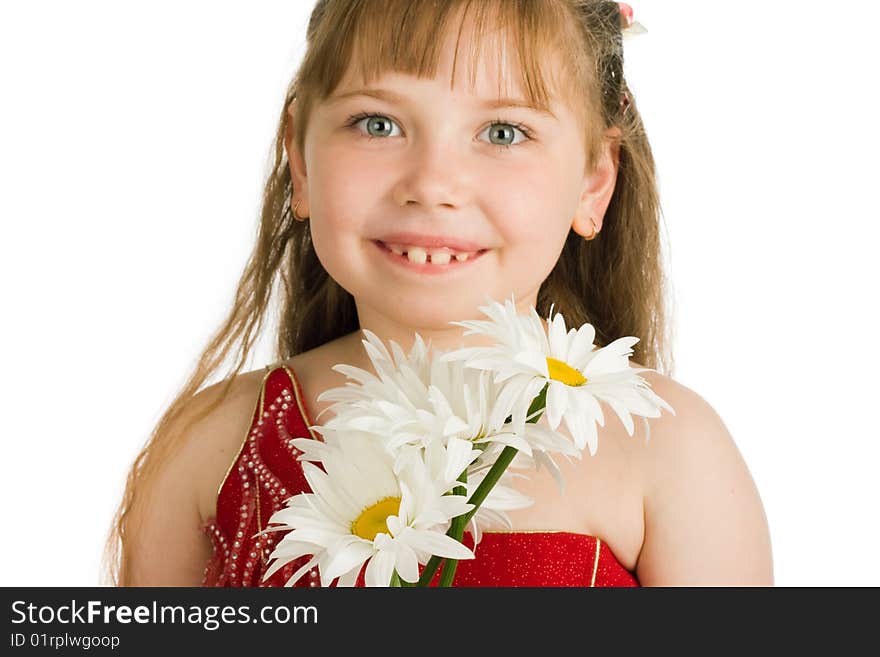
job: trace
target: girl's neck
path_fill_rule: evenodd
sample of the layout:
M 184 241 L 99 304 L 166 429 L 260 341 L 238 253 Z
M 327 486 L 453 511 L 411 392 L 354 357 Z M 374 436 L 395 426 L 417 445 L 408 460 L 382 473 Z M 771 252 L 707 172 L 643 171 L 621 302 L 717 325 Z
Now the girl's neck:
M 434 350 L 448 351 L 464 347 L 491 346 L 495 343 L 492 338 L 479 335 L 464 335 L 466 329 L 458 326 L 451 326 L 437 330 L 433 329 L 415 329 L 382 325 L 381 328 L 374 323 L 365 327 L 377 335 L 390 350 L 390 342 L 394 340 L 408 354 L 411 350 L 417 333 L 421 336 L 422 340 Z M 372 372 L 374 371 L 362 342 L 366 337 L 360 328 L 329 343 L 327 352 L 336 363 L 345 363 Z M 546 318 L 540 318 L 546 330 L 547 326 Z M 519 314 L 525 314 L 528 310 L 518 309 Z M 479 319 L 488 319 L 482 314 Z
M 400 345 L 403 351 L 408 354 L 411 350 L 414 343 L 416 332 L 420 335 L 424 342 L 431 345 L 432 350 L 439 350 L 448 351 L 462 347 L 487 346 L 493 344 L 492 340 L 482 336 L 463 336 L 464 329 L 460 327 L 452 327 L 454 331 L 419 331 L 401 332 L 390 335 L 386 332 L 373 331 L 390 350 L 391 340 Z M 373 372 L 370 360 L 361 341 L 366 339 L 362 330 L 357 330 L 330 342 L 332 354 L 339 362 L 349 364 Z

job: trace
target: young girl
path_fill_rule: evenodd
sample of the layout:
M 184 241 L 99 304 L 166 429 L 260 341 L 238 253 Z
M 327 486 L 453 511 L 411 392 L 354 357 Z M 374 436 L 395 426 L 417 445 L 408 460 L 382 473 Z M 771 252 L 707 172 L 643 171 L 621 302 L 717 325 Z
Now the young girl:
M 235 305 L 132 467 L 107 547 L 114 583 L 121 585 L 284 586 L 295 563 L 262 581 L 280 532 L 255 536 L 290 496 L 308 489 L 290 437 L 307 436 L 324 407 L 319 394 L 347 381 L 330 367 L 341 362 L 373 370 L 361 343 L 363 328 L 409 349 L 416 332 L 441 350 L 483 344 L 449 322 L 480 318 L 485 298 L 514 298 L 521 314 L 533 306 L 545 318 L 552 303 L 570 325 L 593 324 L 600 347 L 622 336 L 639 336 L 631 365 L 656 369 L 643 377 L 676 412 L 650 420 L 650 441 L 641 428 L 630 438 L 621 422 L 606 422 L 596 454 L 561 466 L 567 487 L 563 496 L 546 470 L 538 470 L 517 485 L 535 504 L 509 513 L 514 529 L 485 533 L 473 560 L 460 562 L 456 585 L 772 585 L 770 535 L 758 491 L 725 425 L 705 399 L 660 371 L 670 371 L 659 232 L 660 209 L 652 153 L 632 94 L 623 77 L 622 30 L 633 20 L 629 6 L 588 0 L 464 1 L 318 0 L 308 27 L 308 51 L 288 91 L 277 133 L 275 167 L 266 184 L 259 237 L 238 289 Z M 270 304 L 276 276 L 282 284 L 276 364 L 240 374 Z M 199 391 L 239 340 L 239 359 L 230 377 Z M 314 571 L 297 585 L 317 585 Z

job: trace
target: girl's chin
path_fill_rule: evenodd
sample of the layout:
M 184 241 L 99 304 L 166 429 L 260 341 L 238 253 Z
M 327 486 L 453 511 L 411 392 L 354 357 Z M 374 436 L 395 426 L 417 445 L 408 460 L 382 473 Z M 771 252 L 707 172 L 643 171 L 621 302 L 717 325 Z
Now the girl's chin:
M 489 291 L 466 289 L 460 289 L 456 286 L 445 289 L 439 289 L 433 292 L 415 291 L 409 292 L 401 290 L 386 296 L 377 295 L 371 305 L 394 324 L 410 327 L 415 331 L 425 330 L 438 331 L 461 327 L 451 327 L 449 323 L 471 319 L 486 319 L 478 308 L 486 304 L 486 297 L 492 295 Z

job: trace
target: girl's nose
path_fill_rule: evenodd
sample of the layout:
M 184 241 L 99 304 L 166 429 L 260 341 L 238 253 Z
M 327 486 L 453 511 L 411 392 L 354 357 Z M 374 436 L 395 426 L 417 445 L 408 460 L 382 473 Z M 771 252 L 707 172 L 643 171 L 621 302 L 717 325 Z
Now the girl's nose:
M 394 191 L 395 199 L 399 205 L 416 204 L 429 208 L 441 206 L 454 207 L 460 206 L 466 201 L 467 187 L 466 166 L 462 154 L 447 142 L 439 139 L 432 139 L 413 146 L 402 162 L 400 175 Z

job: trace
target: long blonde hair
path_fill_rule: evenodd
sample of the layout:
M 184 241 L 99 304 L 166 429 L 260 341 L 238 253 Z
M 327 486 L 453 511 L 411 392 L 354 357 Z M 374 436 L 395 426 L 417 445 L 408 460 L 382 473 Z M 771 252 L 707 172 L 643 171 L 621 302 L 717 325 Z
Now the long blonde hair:
M 605 130 L 616 125 L 621 130 L 617 182 L 599 234 L 590 242 L 571 231 L 556 265 L 539 290 L 536 310 L 545 317 L 552 302 L 569 324 L 593 323 L 598 345 L 606 344 L 621 336 L 639 336 L 633 360 L 671 375 L 673 368 L 665 298 L 666 283 L 661 256 L 660 209 L 654 162 L 634 96 L 624 81 L 620 13 L 616 2 L 572 0 L 319 0 L 312 12 L 307 33 L 307 52 L 287 91 L 274 143 L 274 166 L 265 184 L 257 241 L 240 279 L 233 307 L 200 356 L 198 364 L 134 461 L 105 546 L 105 562 L 111 584 L 125 586 L 130 583 L 131 513 L 146 504 L 162 463 L 182 444 L 186 429 L 169 431 L 193 397 L 237 345 L 239 356 L 216 401 L 188 423 L 188 427 L 220 404 L 245 363 L 265 321 L 277 278 L 281 278 L 277 360 L 286 359 L 359 329 L 354 298 L 332 279 L 316 257 L 307 223 L 293 220 L 289 203 L 293 191 L 284 145 L 292 101 L 293 140 L 301 153 L 312 108 L 332 93 L 352 62 L 369 81 L 389 69 L 425 78 L 435 76 L 442 39 L 451 17 L 463 8 L 462 20 L 473 14 L 476 34 L 483 36 L 499 25 L 519 55 L 525 93 L 534 105 L 547 107 L 549 86 L 540 66 L 549 54 L 561 54 L 567 78 L 564 88 L 584 127 L 588 168 L 597 166 Z M 626 91 L 631 104 L 624 113 L 619 100 Z M 469 43 L 479 51 L 481 37 Z

